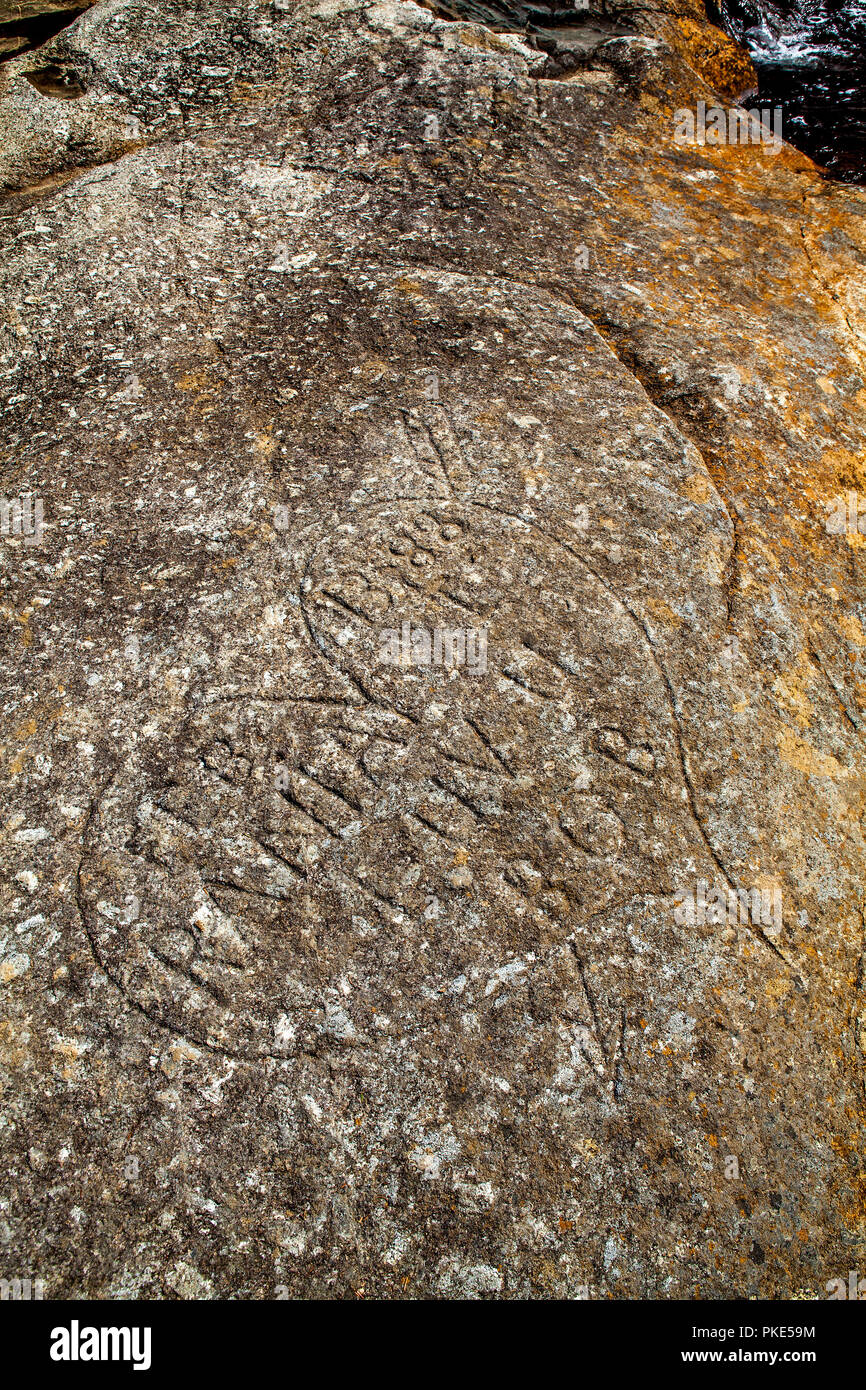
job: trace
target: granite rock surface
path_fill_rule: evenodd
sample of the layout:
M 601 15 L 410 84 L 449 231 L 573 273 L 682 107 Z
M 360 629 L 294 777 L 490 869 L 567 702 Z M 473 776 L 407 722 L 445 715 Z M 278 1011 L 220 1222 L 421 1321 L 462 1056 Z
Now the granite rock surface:
M 47 43 L 0 65 L 0 379 L 4 476 L 0 1016 L 2 1070 L 0 1267 L 45 1281 L 47 1298 L 814 1298 L 866 1258 L 864 1231 L 864 563 L 866 496 L 866 191 L 835 185 L 790 147 L 678 145 L 675 110 L 731 100 L 749 84 L 749 61 L 693 7 L 621 7 L 618 33 L 566 62 L 517 34 L 446 18 L 411 3 L 101 0 Z

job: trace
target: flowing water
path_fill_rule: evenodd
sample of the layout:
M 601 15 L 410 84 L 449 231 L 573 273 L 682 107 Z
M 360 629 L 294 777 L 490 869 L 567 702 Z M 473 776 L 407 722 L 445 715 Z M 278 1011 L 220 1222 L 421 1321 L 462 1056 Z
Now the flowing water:
M 849 182 L 866 183 L 866 0 L 707 0 L 707 16 L 748 49 L 758 74 L 760 106 L 782 106 L 784 137 L 824 166 L 832 177 Z

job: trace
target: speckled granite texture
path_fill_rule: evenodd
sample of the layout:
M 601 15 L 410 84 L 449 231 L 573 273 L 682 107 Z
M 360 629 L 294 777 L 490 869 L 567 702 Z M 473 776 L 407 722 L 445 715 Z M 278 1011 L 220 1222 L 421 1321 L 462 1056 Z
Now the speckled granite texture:
M 404 4 L 102 0 L 46 46 L 0 66 L 0 383 L 3 413 L 2 918 L 0 925 L 0 1265 L 46 1282 L 46 1298 L 825 1298 L 827 1282 L 863 1265 L 865 536 L 864 192 L 831 184 L 791 148 L 678 146 L 674 111 L 732 98 L 749 62 L 693 8 L 621 11 L 633 35 L 604 38 L 566 73 L 515 36 Z

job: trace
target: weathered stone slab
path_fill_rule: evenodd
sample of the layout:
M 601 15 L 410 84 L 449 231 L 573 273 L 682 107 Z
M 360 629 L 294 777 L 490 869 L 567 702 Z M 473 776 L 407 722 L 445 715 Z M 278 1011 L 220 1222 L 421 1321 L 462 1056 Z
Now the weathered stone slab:
M 0 1033 L 5 1068 L 3 1261 L 56 1296 L 372 1297 L 818 1297 L 862 1257 L 863 956 L 863 541 L 857 526 L 827 529 L 834 498 L 864 491 L 863 193 L 829 185 L 791 149 L 677 147 L 672 111 L 700 87 L 690 49 L 663 15 L 562 81 L 538 75 L 545 56 L 479 25 L 446 22 L 411 4 L 240 5 L 101 2 L 49 44 L 0 70 L 6 204 L 0 206 L 5 497 L 40 499 L 41 533 L 3 536 L 5 810 Z M 72 98 L 33 86 L 35 60 L 81 86 Z

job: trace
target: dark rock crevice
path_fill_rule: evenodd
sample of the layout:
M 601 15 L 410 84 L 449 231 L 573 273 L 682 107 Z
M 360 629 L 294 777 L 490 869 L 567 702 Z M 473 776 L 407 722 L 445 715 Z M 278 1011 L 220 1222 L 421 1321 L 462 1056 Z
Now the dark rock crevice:
M 46 4 L 39 0 L 34 0 L 30 3 L 9 3 L 5 0 L 0 6 L 0 62 L 36 50 L 58 35 L 88 9 L 93 2 L 65 4 Z

